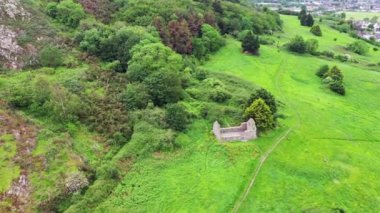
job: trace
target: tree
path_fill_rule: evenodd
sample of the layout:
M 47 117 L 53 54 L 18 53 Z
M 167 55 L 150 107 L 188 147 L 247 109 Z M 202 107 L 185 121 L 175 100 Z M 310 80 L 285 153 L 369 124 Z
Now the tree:
M 301 20 L 303 20 L 301 19 L 307 15 L 307 9 L 305 5 L 302 5 L 301 10 L 298 16 L 298 19 Z
M 268 91 L 263 88 L 261 88 L 251 95 L 247 102 L 247 107 L 249 106 L 255 101 L 259 99 L 262 99 L 269 107 L 273 115 L 274 114 L 277 112 L 277 104 L 275 99 L 273 95 Z
M 170 21 L 168 24 L 168 29 L 170 38 L 169 41 L 172 48 L 177 52 L 181 54 L 187 54 L 191 53 L 192 49 L 192 37 L 187 21 L 184 19 L 180 19 L 179 21 L 175 20 Z
M 180 71 L 184 66 L 183 62 L 182 57 L 174 52 L 170 48 L 165 46 L 161 43 L 151 43 L 147 44 L 143 44 L 137 45 L 131 50 L 132 57 L 129 63 L 128 76 L 131 81 L 135 81 L 142 82 L 146 78 L 153 73 L 157 71 L 164 70 Z
M 208 54 L 214 52 L 215 52 L 221 48 L 225 43 L 224 38 L 220 35 L 218 31 L 210 25 L 206 24 L 203 24 L 201 28 L 201 32 L 202 36 L 199 38 L 194 38 L 193 41 L 193 55 L 200 59 L 204 57 Z
M 274 122 L 274 118 L 270 109 L 268 105 L 266 105 L 264 101 L 260 98 L 256 100 L 247 108 L 246 109 L 244 113 L 244 116 L 247 120 L 248 118 L 252 118 L 255 120 L 257 127 L 260 131 L 265 131 L 274 128 L 275 124 Z
M 348 49 L 353 52 L 358 54 L 363 55 L 367 53 L 368 53 L 369 49 L 369 46 L 363 41 L 356 41 L 348 45 Z
M 314 21 L 313 17 L 310 13 L 306 16 L 305 23 L 306 25 L 304 26 L 309 26 L 310 27 L 314 25 Z
M 138 83 L 127 84 L 127 88 L 124 93 L 123 93 L 121 98 L 123 103 L 124 103 L 129 110 L 138 109 L 145 109 L 149 103 L 150 97 L 148 89 L 144 84 Z
M 84 18 L 85 17 L 85 13 L 81 5 L 73 2 L 72 0 L 62 0 L 57 6 L 56 11 L 56 17 L 58 21 L 70 27 L 75 28 L 79 25 L 80 20 Z
M 259 37 L 253 34 L 252 30 L 251 32 L 247 33 L 247 34 L 243 39 L 242 45 L 243 51 L 248 52 L 254 54 L 258 54 L 259 52 L 260 44 Z
M 212 6 L 215 12 L 218 13 L 223 14 L 224 11 L 222 7 L 221 2 L 220 0 L 214 0 L 214 3 L 213 1 Z
M 292 39 L 288 45 L 289 50 L 294 52 L 301 53 L 301 54 L 306 52 L 306 43 L 303 38 L 302 36 L 297 35 Z
M 52 46 L 47 46 L 40 51 L 39 57 L 39 61 L 42 66 L 49 67 L 53 67 L 55 68 L 63 64 L 63 55 L 60 49 L 56 47 Z
M 310 30 L 310 32 L 317 36 L 322 36 L 322 32 L 319 25 L 314 25 Z
M 181 81 L 178 71 L 174 70 L 168 70 L 160 70 L 153 73 L 146 78 L 143 82 L 147 87 L 150 95 L 154 104 L 158 106 L 162 106 L 169 103 L 174 103 L 180 100 L 182 92 Z
M 181 131 L 185 130 L 187 125 L 189 122 L 188 114 L 184 106 L 179 104 L 170 104 L 166 107 L 166 111 L 165 118 L 166 122 L 170 128 L 177 131 Z

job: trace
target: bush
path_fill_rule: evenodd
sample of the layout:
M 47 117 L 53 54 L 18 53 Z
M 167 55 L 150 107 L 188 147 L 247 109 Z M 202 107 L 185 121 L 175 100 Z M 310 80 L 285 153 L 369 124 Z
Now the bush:
M 314 25 L 310 30 L 310 32 L 317 36 L 322 36 L 322 32 L 319 25 Z
M 202 68 L 198 68 L 198 66 L 192 73 L 193 76 L 197 79 L 201 81 L 205 80 L 207 78 L 208 72 L 208 71 Z
M 302 54 L 306 52 L 306 43 L 303 38 L 302 36 L 295 36 L 290 42 L 288 45 L 288 49 L 293 52 L 301 53 Z
M 378 51 L 379 50 L 376 46 L 375 48 L 374 46 L 373 51 Z
M 306 41 L 306 52 L 307 52 L 314 55 L 317 54 L 317 50 L 319 45 L 318 46 L 318 41 L 314 39 L 310 39 Z
M 363 41 L 356 41 L 348 45 L 348 49 L 353 52 L 358 54 L 363 55 L 367 53 L 368 53 L 369 49 L 369 46 Z
M 334 52 L 330 51 L 323 51 L 321 54 L 325 56 L 330 58 L 334 58 L 334 54 L 335 56 Z
M 81 5 L 73 2 L 72 0 L 64 0 L 59 3 L 56 8 L 56 12 L 55 17 L 58 21 L 70 27 L 75 28 L 79 25 L 80 20 L 84 18 L 85 17 L 85 13 Z M 53 15 L 54 15 L 54 8 L 51 4 L 51 6 L 48 5 L 48 15 L 49 13 Z
M 342 62 L 347 62 L 349 60 L 348 56 L 344 55 L 336 55 L 334 58 Z
M 321 78 L 323 78 L 329 70 L 329 66 L 327 65 L 322 65 L 318 70 L 316 73 L 317 76 Z
M 148 89 L 146 86 L 140 83 L 132 83 L 127 85 L 127 88 L 122 95 L 121 99 L 125 106 L 130 110 L 138 109 L 142 109 L 146 108 L 150 100 L 150 97 Z
M 330 90 L 334 92 L 344 96 L 345 94 L 345 89 L 342 83 L 343 82 L 337 81 L 330 83 L 329 86 Z
M 58 47 L 51 46 L 47 46 L 40 51 L 39 57 L 39 61 L 42 66 L 47 67 L 53 67 L 55 68 L 62 65 L 63 61 L 63 55 L 61 51 Z
M 210 94 L 210 99 L 216 102 L 221 103 L 225 102 L 226 101 L 232 97 L 230 93 L 223 87 L 218 87 L 220 86 L 213 88 Z
M 177 131 L 181 131 L 185 130 L 189 122 L 188 114 L 184 106 L 183 106 L 179 104 L 171 104 L 166 107 L 166 109 L 165 120 L 169 127 L 170 128 Z

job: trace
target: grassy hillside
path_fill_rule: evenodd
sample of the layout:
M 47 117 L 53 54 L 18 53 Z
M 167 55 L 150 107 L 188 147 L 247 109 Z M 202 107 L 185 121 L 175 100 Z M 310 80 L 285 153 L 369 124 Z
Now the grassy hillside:
M 276 130 L 258 140 L 247 143 L 218 144 L 210 133 L 211 123 L 204 121 L 198 121 L 192 125 L 188 131 L 177 138 L 184 148 L 174 153 L 158 153 L 136 164 L 106 200 L 97 207 L 97 212 L 106 212 L 112 210 L 126 211 L 132 209 L 137 212 L 156 211 L 172 211 L 225 212 L 233 209 L 250 181 L 261 156 L 280 138 L 290 129 L 290 134 L 269 157 L 263 166 L 252 189 L 242 203 L 240 210 L 244 212 L 276 212 L 310 210 L 326 212 L 336 209 L 342 209 L 350 211 L 379 210 L 379 198 L 380 185 L 377 180 L 380 169 L 379 157 L 380 139 L 377 133 L 380 129 L 376 124 L 380 117 L 379 108 L 380 98 L 378 94 L 380 78 L 380 73 L 336 61 L 331 61 L 306 55 L 296 55 L 272 46 L 262 46 L 260 57 L 241 54 L 240 42 L 229 38 L 226 46 L 211 58 L 204 66 L 215 75 L 219 73 L 231 75 L 268 89 L 284 104 L 280 111 L 284 118 L 280 120 L 280 127 Z M 337 65 L 344 71 L 347 96 L 341 97 L 324 88 L 315 73 L 319 66 L 326 63 L 330 65 Z M 342 51 L 341 47 L 354 40 L 350 37 L 323 26 L 325 36 L 318 38 L 322 49 L 331 49 Z M 280 34 L 282 44 L 297 33 L 309 38 L 315 38 L 306 28 L 300 27 L 295 17 L 283 16 L 284 24 L 284 33 Z M 376 60 L 375 53 L 371 52 L 365 60 Z M 332 41 L 335 36 L 338 42 Z M 75 212 L 74 208 L 68 212 Z
M 287 105 L 283 110 L 292 115 L 287 118 L 294 130 L 285 142 L 281 144 L 268 160 L 258 177 L 256 183 L 241 208 L 244 212 L 258 211 L 263 212 L 297 211 L 311 209 L 326 211 L 326 209 L 340 208 L 352 211 L 361 211 L 371 209 L 379 212 L 379 193 L 380 185 L 377 179 L 379 172 L 379 155 L 380 139 L 378 135 L 380 129 L 376 124 L 380 117 L 379 109 L 380 98 L 378 94 L 380 78 L 380 73 L 357 68 L 350 65 L 327 61 L 309 56 L 299 56 L 283 51 L 279 52 L 272 47 L 266 46 L 262 48 L 260 57 L 245 56 L 240 53 L 240 43 L 230 40 L 227 47 L 214 56 L 206 66 L 210 70 L 231 74 L 251 81 L 257 84 L 266 86 Z M 332 65 L 338 65 L 344 71 L 347 93 L 346 97 L 340 97 L 321 87 L 320 81 L 314 74 L 318 67 L 325 63 Z M 344 34 L 336 35 L 340 44 L 333 44 L 330 35 L 326 33 L 324 37 L 319 39 L 321 47 L 334 49 L 352 39 Z M 307 34 L 296 23 L 296 17 L 285 17 L 284 35 Z

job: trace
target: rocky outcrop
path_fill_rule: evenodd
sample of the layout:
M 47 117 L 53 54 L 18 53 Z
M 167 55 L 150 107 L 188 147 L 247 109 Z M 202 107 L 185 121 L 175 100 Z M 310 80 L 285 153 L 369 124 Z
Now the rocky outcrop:
M 22 21 L 26 21 L 30 20 L 30 13 L 25 10 L 22 6 L 19 0 L 1 0 L 0 3 L 0 17 L 3 19 L 9 18 L 10 19 L 21 19 Z
M 30 53 L 29 50 L 22 47 L 18 44 L 17 40 L 22 30 L 15 27 L 13 23 L 24 22 L 22 23 L 29 22 L 31 18 L 31 14 L 23 7 L 19 0 L 1 0 L 0 3 L 0 64 L 4 67 L 13 69 L 17 69 L 21 68 L 25 65 L 24 56 Z
M 4 25 L 0 25 L 0 60 L 4 62 L 4 66 L 8 68 L 17 69 L 22 67 L 23 63 L 20 57 L 24 52 L 24 49 L 20 46 L 18 45 L 17 40 L 17 36 L 18 36 L 17 32 Z

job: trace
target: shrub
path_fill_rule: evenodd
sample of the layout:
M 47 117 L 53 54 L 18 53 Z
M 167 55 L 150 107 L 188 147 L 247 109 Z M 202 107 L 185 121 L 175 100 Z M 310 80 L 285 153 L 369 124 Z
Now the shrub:
M 64 0 L 59 3 L 56 8 L 56 16 L 55 16 L 58 21 L 70 27 L 75 28 L 79 25 L 80 20 L 84 18 L 85 17 L 85 13 L 81 5 L 76 3 L 71 0 Z M 53 11 L 54 7 L 49 9 L 51 14 Z
M 186 127 L 189 122 L 188 114 L 184 106 L 183 106 L 179 104 L 171 104 L 166 107 L 166 111 L 165 118 L 166 122 L 171 129 L 178 131 L 182 131 L 186 129 Z
M 322 32 L 319 25 L 314 25 L 310 30 L 310 32 L 317 36 L 322 36 Z
M 331 77 L 334 81 L 343 81 L 343 75 L 340 69 L 336 66 L 335 66 L 331 68 L 329 72 L 328 71 L 326 75 Z
M 374 46 L 373 51 L 378 51 L 379 50 L 376 46 L 375 48 Z
M 318 41 L 314 39 L 310 39 L 306 41 L 306 52 L 307 52 L 314 55 L 317 54 L 318 45 Z
M 213 88 L 210 94 L 210 99 L 216 102 L 221 103 L 222 103 L 231 98 L 231 94 L 223 87 L 218 86 L 218 87 Z
M 306 42 L 304 40 L 302 36 L 295 36 L 290 42 L 288 45 L 288 49 L 291 51 L 299 53 L 301 53 L 301 54 L 306 52 Z
M 334 58 L 342 62 L 347 62 L 349 60 L 348 56 L 344 55 L 336 55 Z
M 253 34 L 253 32 L 251 31 L 245 36 L 242 42 L 242 47 L 244 52 L 248 52 L 253 54 L 257 54 L 259 53 L 260 43 L 259 37 Z
M 193 76 L 197 79 L 201 81 L 206 79 L 208 74 L 208 71 L 202 68 L 198 68 L 198 66 L 192 73 Z
M 329 66 L 327 65 L 322 65 L 318 70 L 316 73 L 317 76 L 321 78 L 323 78 L 329 70 Z
M 335 56 L 334 52 L 330 51 L 323 51 L 321 54 L 325 56 L 330 58 L 334 58 L 334 54 Z
M 353 52 L 358 54 L 363 55 L 367 53 L 368 53 L 369 49 L 369 46 L 363 41 L 356 41 L 348 45 L 348 49 Z
M 345 94 L 345 89 L 342 83 L 343 82 L 337 81 L 335 81 L 329 84 L 329 86 L 330 90 L 344 96 Z
M 49 67 L 53 67 L 55 68 L 63 64 L 63 55 L 61 51 L 58 47 L 51 46 L 47 46 L 40 51 L 39 57 L 39 61 L 42 66 Z
M 132 83 L 127 85 L 127 88 L 122 95 L 121 99 L 125 106 L 130 110 L 139 109 L 143 109 L 147 106 L 150 99 L 148 88 L 144 85 L 140 83 Z
M 255 121 L 258 129 L 261 131 L 270 130 L 268 129 L 274 128 L 275 124 L 273 115 L 268 105 L 266 105 L 264 101 L 260 98 L 256 100 L 247 108 L 246 109 L 244 113 L 244 117 L 247 119 L 252 117 Z

